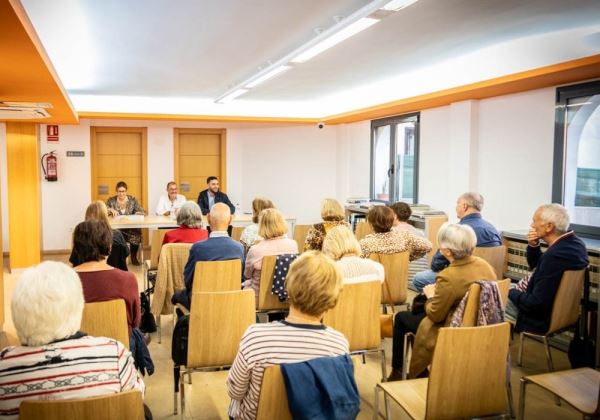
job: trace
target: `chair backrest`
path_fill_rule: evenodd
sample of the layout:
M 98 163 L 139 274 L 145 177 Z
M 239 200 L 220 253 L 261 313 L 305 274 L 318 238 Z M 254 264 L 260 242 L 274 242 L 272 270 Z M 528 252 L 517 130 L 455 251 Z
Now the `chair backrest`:
M 171 243 L 169 244 L 165 244 L 161 249 L 160 258 L 157 276 L 157 283 L 162 275 L 166 275 L 172 278 L 174 290 L 185 288 L 183 273 L 184 269 L 189 257 L 190 250 L 193 244 L 189 243 Z
M 461 326 L 466 327 L 472 327 L 477 325 L 478 314 L 479 312 L 481 288 L 479 284 L 473 283 L 469 288 L 468 292 L 469 294 L 466 305 Z M 510 279 L 496 281 L 503 310 L 506 305 L 508 298 L 508 294 L 510 287 Z
M 234 240 L 239 242 L 243 231 L 245 228 L 246 227 L 233 226 L 232 231 L 231 238 Z
M 506 279 L 496 281 L 502 304 L 502 309 L 504 310 L 505 309 L 508 302 L 508 297 L 511 285 L 511 279 L 508 278 Z
M 382 298 L 381 303 L 398 305 L 406 302 L 408 286 L 408 277 L 409 251 L 392 254 L 370 254 L 369 258 L 380 263 L 384 266 L 385 274 L 385 284 L 382 285 Z
M 279 365 L 276 365 L 265 368 L 264 374 L 261 386 L 257 412 L 257 420 L 269 420 L 273 419 L 284 420 L 291 420 L 292 417 L 288 407 L 288 402 L 284 379 Z
M 273 281 L 273 274 L 276 262 L 276 256 L 265 256 L 262 260 L 261 273 L 259 289 L 258 310 L 264 311 L 269 310 L 274 310 L 285 309 L 289 306 L 288 302 L 280 302 L 278 297 L 271 292 Z
M 80 399 L 30 400 L 26 400 L 21 403 L 19 418 L 22 420 L 77 420 L 81 419 L 92 420 L 117 419 L 144 420 L 144 412 L 141 392 L 132 390 L 111 394 Z
M 559 331 L 573 325 L 578 321 L 580 310 L 580 301 L 582 297 L 584 282 L 585 269 L 573 271 L 565 271 L 561 279 L 559 287 L 554 299 L 550 324 L 547 334 Z
M 293 238 L 297 243 L 298 247 L 298 252 L 301 253 L 303 252 L 305 242 L 308 232 L 312 226 L 313 225 L 300 225 L 296 224 L 294 227 Z
M 359 241 L 369 234 L 374 232 L 373 231 L 372 227 L 369 223 L 365 221 L 363 222 L 359 222 L 356 224 L 355 235 L 356 239 Z
M 196 367 L 211 367 L 228 366 L 232 364 L 237 353 L 241 337 L 248 327 L 255 322 L 254 293 L 251 289 L 225 292 L 201 292 L 193 293 L 190 313 L 187 366 L 191 368 Z
M 502 245 L 503 246 L 489 247 L 476 247 L 474 251 L 473 250 L 473 255 L 481 258 L 488 262 L 492 267 L 496 274 L 496 279 L 503 279 L 504 275 L 504 270 L 506 258 L 506 246 Z
M 150 269 L 153 270 L 157 269 L 160 254 L 163 240 L 167 232 L 174 230 L 175 229 L 158 229 L 154 231 L 153 230 L 151 244 L 150 265 Z
M 506 380 L 510 328 L 508 323 L 505 322 L 488 326 L 457 328 L 441 328 L 436 343 L 428 385 L 425 419 L 445 419 L 470 418 L 505 413 L 507 409 Z
M 196 263 L 193 280 L 192 289 L 192 293 L 201 292 L 235 291 L 241 289 L 241 259 L 233 259 L 235 260 L 213 261 L 200 261 Z
M 336 306 L 325 314 L 323 320 L 324 324 L 331 327 L 340 332 L 348 339 L 350 351 L 363 350 L 377 348 L 381 343 L 380 318 L 381 282 L 377 280 L 367 282 L 344 284 Z
M 129 350 L 129 336 L 125 301 L 122 299 L 116 299 L 102 302 L 85 303 L 84 307 L 80 330 L 92 336 L 98 336 L 111 338 L 121 342 Z

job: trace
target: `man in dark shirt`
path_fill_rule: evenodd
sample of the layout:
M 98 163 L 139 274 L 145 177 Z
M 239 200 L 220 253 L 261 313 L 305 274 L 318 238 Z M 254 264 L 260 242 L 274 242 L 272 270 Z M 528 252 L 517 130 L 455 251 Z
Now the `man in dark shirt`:
M 528 234 L 527 261 L 533 272 L 509 292 L 509 300 L 506 310 L 507 317 L 517 319 L 515 330 L 543 334 L 548 330 L 555 296 L 558 290 L 564 271 L 583 269 L 589 265 L 586 247 L 582 240 L 575 236 L 574 232 L 568 230 L 570 222 L 567 210 L 559 204 L 547 204 L 538 208 L 534 214 L 531 229 Z M 540 239 L 548 244 L 548 249 L 542 254 L 540 246 Z
M 218 178 L 214 176 L 207 177 L 207 189 L 200 192 L 197 201 L 203 215 L 208 215 L 213 205 L 217 203 L 225 203 L 230 209 L 231 214 L 235 214 L 235 206 L 232 204 L 227 195 L 219 190 L 219 182 Z
M 484 203 L 484 199 L 480 194 L 473 192 L 468 192 L 463 194 L 458 198 L 456 206 L 456 215 L 460 219 L 459 224 L 465 224 L 470 226 L 475 231 L 478 247 L 492 247 L 502 245 L 501 238 L 498 232 L 494 226 L 482 218 L 481 213 Z M 434 255 L 431 262 L 431 269 L 416 273 L 413 279 L 413 286 L 418 292 L 422 292 L 423 288 L 429 284 L 434 284 L 438 273 L 449 265 L 449 261 L 438 250 Z

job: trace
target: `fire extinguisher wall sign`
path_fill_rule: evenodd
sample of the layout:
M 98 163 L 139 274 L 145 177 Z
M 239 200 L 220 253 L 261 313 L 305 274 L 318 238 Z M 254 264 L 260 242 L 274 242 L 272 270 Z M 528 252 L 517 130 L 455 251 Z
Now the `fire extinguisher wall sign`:
M 52 150 L 52 152 L 44 154 L 41 159 L 42 168 L 47 181 L 57 181 L 57 158 L 54 153 L 56 152 Z

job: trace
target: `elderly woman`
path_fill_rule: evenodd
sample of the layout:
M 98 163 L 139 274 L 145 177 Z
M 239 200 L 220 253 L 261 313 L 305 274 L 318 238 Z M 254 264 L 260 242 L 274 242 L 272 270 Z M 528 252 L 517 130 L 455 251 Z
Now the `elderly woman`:
M 392 230 L 397 231 L 406 231 L 414 235 L 423 236 L 423 232 L 417 229 L 412 225 L 407 222 L 412 214 L 412 210 L 408 204 L 403 202 L 396 202 L 389 206 L 393 211 L 395 216 L 392 228 Z
M 361 258 L 361 248 L 350 228 L 343 226 L 337 226 L 330 231 L 323 242 L 323 246 L 322 251 L 334 260 L 342 273 L 344 283 L 354 283 L 375 280 L 379 280 L 383 282 L 385 277 L 383 265 L 375 261 L 368 259 Z
M 427 299 L 423 313 L 417 315 L 407 311 L 396 313 L 394 325 L 392 365 L 393 370 L 388 380 L 401 380 L 404 335 L 408 332 L 417 332 L 410 367 L 409 375 L 412 379 L 422 374 L 431 362 L 438 334 L 439 328 L 449 325 L 454 311 L 466 293 L 472 283 L 479 280 L 495 280 L 496 276 L 492 267 L 485 260 L 471 255 L 477 244 L 477 239 L 475 233 L 469 225 L 451 224 L 445 223 L 438 232 L 438 241 L 440 252 L 451 262 L 448 267 L 437 274 L 435 285 L 428 285 L 423 289 Z
M 236 358 L 230 370 L 227 382 L 229 395 L 232 399 L 229 410 L 229 416 L 236 419 L 243 418 L 255 418 L 264 371 L 270 365 L 303 361 L 319 357 L 344 355 L 349 352 L 348 342 L 342 334 L 322 324 L 321 320 L 325 312 L 336 305 L 342 282 L 341 274 L 331 259 L 320 253 L 307 251 L 292 263 L 286 282 L 290 305 L 289 314 L 285 320 L 270 323 L 256 324 L 249 327 L 243 335 Z
M 202 229 L 202 214 L 199 205 L 192 201 L 187 201 L 182 205 L 177 214 L 177 220 L 178 228 L 167 232 L 164 237 L 162 244 L 173 243 L 193 243 L 205 240 L 208 238 L 208 232 L 206 229 Z
M 246 280 L 243 285 L 245 289 L 250 288 L 255 291 L 256 304 L 258 307 L 258 301 L 260 281 L 263 257 L 271 255 L 292 254 L 298 254 L 298 249 L 297 242 L 288 238 L 286 234 L 288 229 L 287 223 L 280 212 L 275 208 L 266 209 L 261 212 L 258 233 L 264 239 L 251 247 L 245 260 L 244 277 Z
M 323 221 L 312 226 L 307 234 L 304 246 L 304 251 L 311 250 L 321 250 L 322 248 L 323 241 L 329 231 L 338 225 L 350 226 L 345 220 L 345 211 L 339 202 L 335 199 L 327 198 L 321 204 L 321 217 Z
M 129 390 L 145 391 L 144 383 L 134 367 L 131 354 L 120 342 L 104 337 L 91 337 L 79 331 L 84 303 L 81 283 L 76 273 L 64 263 L 48 261 L 26 270 L 20 277 L 13 292 L 11 304 L 12 319 L 21 345 L 6 348 L 0 352 L 0 411 L 4 419 L 18 419 L 20 402 L 30 399 L 71 399 L 118 393 Z M 54 377 L 60 377 L 59 381 L 48 381 Z
M 108 210 L 110 216 L 140 214 L 145 214 L 144 210 L 137 200 L 137 199 L 132 196 L 127 194 L 128 187 L 126 183 L 122 181 L 117 183 L 116 188 L 117 195 L 109 198 L 106 203 Z M 142 238 L 141 229 L 120 229 L 126 241 L 130 244 L 131 250 L 131 260 L 134 265 L 140 265 L 140 262 L 138 258 L 138 251 Z
M 406 231 L 392 231 L 392 228 L 395 216 L 393 210 L 385 206 L 374 206 L 369 211 L 367 215 L 367 220 L 373 229 L 374 233 L 368 235 L 359 242 L 362 249 L 362 257 L 368 257 L 371 253 L 392 254 L 407 251 L 410 253 L 409 257 L 410 261 L 420 258 L 432 249 L 431 243 L 426 239 L 412 234 Z
M 113 237 L 111 249 L 107 261 L 109 265 L 124 271 L 128 271 L 126 259 L 129 255 L 129 249 L 125 240 L 121 232 L 113 229 L 112 232 Z M 109 224 L 107 208 L 104 202 L 100 201 L 93 202 L 87 207 L 85 215 L 85 220 L 96 219 Z M 73 249 L 68 261 L 74 266 L 76 266 L 84 262 L 76 253 Z
M 258 197 L 253 200 L 252 205 L 252 224 L 246 226 L 241 235 L 240 241 L 244 247 L 245 253 L 247 253 L 250 247 L 256 242 L 263 239 L 258 235 L 259 221 L 259 216 L 262 211 L 269 208 L 274 208 L 272 201 L 266 198 Z

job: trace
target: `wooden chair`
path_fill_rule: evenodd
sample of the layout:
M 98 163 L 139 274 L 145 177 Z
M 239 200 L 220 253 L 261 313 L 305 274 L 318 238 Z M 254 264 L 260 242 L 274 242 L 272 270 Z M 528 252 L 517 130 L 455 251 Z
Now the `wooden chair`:
M 162 242 L 166 233 L 175 229 L 158 229 L 152 232 L 151 247 L 150 260 L 145 260 L 142 267 L 143 271 L 143 278 L 146 283 L 146 288 L 150 287 L 149 286 L 148 275 L 150 271 L 156 271 L 158 268 L 158 263 L 162 245 Z
M 600 373 L 596 370 L 588 368 L 577 369 L 529 376 L 521 378 L 520 400 L 518 420 L 524 419 L 526 388 L 529 382 L 535 384 L 554 394 L 556 398 L 564 400 L 575 409 L 583 414 L 585 418 L 598 418 L 600 415 Z
M 21 403 L 19 418 L 22 420 L 93 420 L 116 419 L 144 420 L 144 411 L 141 392 L 136 390 L 131 390 L 118 393 L 79 399 L 49 400 L 26 400 Z
M 92 336 L 99 336 L 111 338 L 121 342 L 129 350 L 129 336 L 126 309 L 125 301 L 121 299 L 100 302 L 86 303 L 84 306 L 80 330 Z
M 368 222 L 364 221 L 365 222 L 360 222 L 356 224 L 355 235 L 356 239 L 359 241 L 369 234 L 374 232 L 371 226 Z
M 387 379 L 385 350 L 380 347 L 381 342 L 380 319 L 381 281 L 371 281 L 344 285 L 336 305 L 324 315 L 323 323 L 342 333 L 348 339 L 350 354 L 364 354 L 368 352 L 381 352 L 381 368 L 383 381 Z
M 271 292 L 273 282 L 272 281 L 277 256 L 264 256 L 262 262 L 261 275 L 260 279 L 258 304 L 257 311 L 262 313 L 269 312 L 282 312 L 288 309 L 289 305 L 288 302 L 281 302 L 278 297 Z
M 296 224 L 294 228 L 293 237 L 293 239 L 297 242 L 298 246 L 298 250 L 300 254 L 303 252 L 305 242 L 308 232 L 313 225 L 300 225 Z
M 279 364 L 265 369 L 260 391 L 257 414 L 257 420 L 269 420 L 273 419 L 284 420 L 291 420 L 292 417 L 288 407 L 288 402 L 285 384 Z
M 243 231 L 245 228 L 246 227 L 234 226 L 233 225 L 231 237 L 234 240 L 239 242 Z
M 237 353 L 241 337 L 248 327 L 255 322 L 255 312 L 254 308 L 255 300 L 253 290 L 240 290 L 236 291 L 208 293 L 204 292 L 193 293 L 189 324 L 187 366 L 174 366 L 175 376 L 174 411 L 177 415 L 177 401 L 178 387 L 181 391 L 181 412 L 185 413 L 185 393 L 184 376 L 188 375 L 206 368 L 221 368 L 231 366 Z
M 506 258 L 506 246 L 502 245 L 503 246 L 489 247 L 476 247 L 474 251 L 473 250 L 473 255 L 481 258 L 488 262 L 492 267 L 496 273 L 496 279 L 503 279 L 504 275 L 504 270 Z
M 449 419 L 481 417 L 506 413 L 508 408 L 505 387 L 507 376 L 506 364 L 509 344 L 509 324 L 505 322 L 489 326 L 457 328 L 441 328 L 435 349 L 429 378 L 381 383 L 375 386 L 374 420 L 379 418 L 379 394 L 383 390 L 385 402 L 388 396 L 397 403 L 412 419 Z
M 369 258 L 380 263 L 384 266 L 385 274 L 385 278 L 383 286 L 382 297 L 381 303 L 390 305 L 392 308 L 397 305 L 401 305 L 406 303 L 408 286 L 408 277 L 409 251 L 392 254 L 370 254 Z

